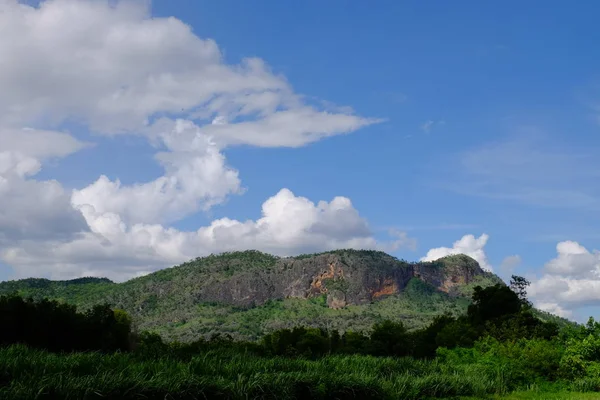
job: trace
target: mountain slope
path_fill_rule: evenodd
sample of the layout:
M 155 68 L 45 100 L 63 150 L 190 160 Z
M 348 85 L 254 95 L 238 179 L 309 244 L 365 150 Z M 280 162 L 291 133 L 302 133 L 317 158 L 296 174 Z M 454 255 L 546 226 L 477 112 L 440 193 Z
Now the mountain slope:
M 228 333 L 237 338 L 254 339 L 274 329 L 299 325 L 321 326 L 341 330 L 367 330 L 376 322 L 384 319 L 401 320 L 410 328 L 420 327 L 442 312 L 463 313 L 469 303 L 469 297 L 475 285 L 485 286 L 500 282 L 499 278 L 482 270 L 476 261 L 464 255 L 449 256 L 434 262 L 407 263 L 381 252 L 372 251 L 339 250 L 320 254 L 281 258 L 255 251 L 228 253 L 201 258 L 119 284 L 101 278 L 85 278 L 69 281 L 52 281 L 41 279 L 30 279 L 0 283 L 0 294 L 14 292 L 37 298 L 48 297 L 75 304 L 84 309 L 98 303 L 107 302 L 132 314 L 139 328 L 154 330 L 168 338 L 187 341 L 217 333 Z

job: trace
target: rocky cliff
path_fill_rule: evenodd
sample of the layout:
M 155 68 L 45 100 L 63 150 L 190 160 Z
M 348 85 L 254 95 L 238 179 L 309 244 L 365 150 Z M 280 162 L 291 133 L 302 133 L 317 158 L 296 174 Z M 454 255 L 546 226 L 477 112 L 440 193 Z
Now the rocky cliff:
M 299 258 L 278 258 L 270 268 L 242 270 L 228 277 L 217 277 L 199 284 L 194 294 L 198 302 L 216 302 L 229 304 L 241 307 L 249 307 L 264 304 L 267 300 L 290 298 L 309 298 L 322 295 L 327 295 L 327 304 L 332 308 L 340 308 L 350 304 L 358 305 L 368 303 L 383 297 L 401 292 L 412 278 L 417 278 L 443 292 L 453 295 L 457 295 L 456 287 L 472 283 L 477 277 L 485 274 L 476 261 L 465 255 L 452 256 L 428 263 L 406 263 L 384 253 L 374 252 L 343 251 L 345 252 L 334 252 Z

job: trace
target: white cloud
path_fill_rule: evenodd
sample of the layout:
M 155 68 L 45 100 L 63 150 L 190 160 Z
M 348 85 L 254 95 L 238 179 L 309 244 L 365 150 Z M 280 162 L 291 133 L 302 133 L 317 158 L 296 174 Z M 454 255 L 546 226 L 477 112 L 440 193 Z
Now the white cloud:
M 575 279 L 552 275 L 544 275 L 543 277 L 532 283 L 532 289 L 529 291 L 532 297 L 541 302 L 549 302 L 552 300 L 564 307 L 571 308 L 600 301 L 600 280 L 592 279 Z
M 348 198 L 339 197 L 315 204 L 284 189 L 263 204 L 263 217 L 255 221 L 239 221 L 222 218 L 194 232 L 180 232 L 167 224 L 225 201 L 229 195 L 243 193 L 238 171 L 227 164 L 223 151 L 226 146 L 297 147 L 331 136 L 350 132 L 378 121 L 360 117 L 347 107 L 340 107 L 321 101 L 310 104 L 307 98 L 295 93 L 285 78 L 272 72 L 262 59 L 246 58 L 238 64 L 226 64 L 215 41 L 198 38 L 189 26 L 176 18 L 152 18 L 146 1 L 47 0 L 34 7 L 11 0 L 2 0 L 0 16 L 0 167 L 0 252 L 4 261 L 14 267 L 18 276 L 42 275 L 69 277 L 92 274 L 124 279 L 207 253 L 246 248 L 256 248 L 282 255 L 341 247 L 414 248 L 414 239 L 395 231 L 389 243 L 378 244 Z M 88 186 L 70 192 L 55 180 L 37 181 L 36 175 L 49 160 L 65 157 L 90 145 L 56 129 L 71 123 L 97 134 L 112 135 L 128 134 L 145 136 L 157 149 L 156 160 L 164 169 L 164 174 L 151 181 L 125 185 L 102 175 Z
M 600 278 L 600 253 L 596 250 L 590 252 L 578 243 L 573 241 L 564 241 L 557 244 L 556 248 L 558 256 L 550 261 L 545 266 L 545 270 L 548 274 L 572 277 L 579 277 Z
M 170 132 L 163 133 L 162 140 L 169 151 L 159 153 L 155 156 L 165 169 L 166 174 L 151 182 L 126 186 L 117 181 L 110 181 L 106 176 L 102 176 L 95 182 L 87 187 L 73 192 L 72 202 L 75 207 L 86 205 L 92 206 L 97 213 L 117 213 L 127 224 L 140 223 L 154 223 L 171 222 L 201 210 L 205 210 L 225 200 L 226 196 L 233 193 L 241 193 L 240 181 L 237 171 L 226 165 L 225 157 L 207 135 L 202 134 L 196 125 L 188 121 L 177 121 Z
M 566 313 L 570 313 L 574 309 L 584 305 L 597 304 L 600 300 L 600 252 L 596 250 L 590 252 L 585 247 L 574 241 L 563 241 L 556 245 L 557 257 L 549 261 L 544 268 L 544 273 L 540 278 L 533 281 L 529 292 L 536 305 L 542 306 L 554 304 Z
M 9 151 L 24 154 L 30 157 L 41 160 L 46 160 L 52 158 L 61 158 L 69 155 L 91 145 L 90 144 L 79 141 L 68 133 L 27 128 L 23 129 L 5 128 L 0 128 L 0 151 L 5 152 Z
M 0 129 L 0 247 L 11 244 L 18 240 L 31 239 L 55 239 L 61 237 L 70 237 L 78 232 L 86 230 L 87 226 L 81 214 L 70 207 L 70 194 L 64 190 L 61 184 L 54 180 L 40 181 L 30 179 L 42 169 L 42 162 L 53 158 L 66 156 L 87 146 L 66 133 L 25 129 Z
M 403 247 L 414 248 L 414 239 L 408 238 L 403 232 L 396 232 L 396 240 L 380 243 L 373 237 L 367 223 L 358 213 L 348 198 L 336 197 L 329 202 L 321 201 L 315 204 L 306 198 L 297 196 L 287 189 L 283 189 L 265 201 L 262 207 L 262 217 L 255 221 L 239 221 L 226 218 L 219 219 L 193 232 L 185 232 L 155 224 L 138 224 L 128 225 L 115 213 L 99 213 L 89 206 L 82 206 L 81 210 L 92 231 L 67 242 L 49 241 L 44 243 L 30 242 L 7 248 L 1 254 L 1 259 L 15 268 L 17 276 L 46 275 L 58 278 L 88 275 L 106 275 L 114 279 L 121 280 L 200 256 L 219 252 L 243 249 L 257 249 L 279 255 L 287 255 L 341 248 L 362 248 L 383 249 Z
M 568 318 L 572 317 L 573 313 L 572 311 L 564 309 L 562 307 L 555 303 L 545 303 L 541 302 L 536 304 L 536 307 L 542 310 L 550 313 L 564 318 Z
M 310 107 L 299 107 L 293 109 L 276 112 L 258 120 L 240 122 L 235 124 L 223 123 L 210 125 L 205 128 L 206 132 L 215 138 L 216 142 L 222 145 L 250 144 L 255 146 L 268 147 L 299 147 L 326 137 L 350 132 L 380 120 L 368 119 L 362 119 L 350 114 L 322 112 Z
M 487 257 L 485 253 L 484 248 L 489 238 L 488 234 L 482 234 L 478 239 L 473 235 L 465 235 L 459 240 L 453 243 L 453 248 L 443 247 L 430 249 L 425 256 L 421 258 L 421 261 L 433 261 L 449 255 L 460 254 L 464 254 L 469 256 L 476 260 L 484 270 L 492 271 L 492 267 L 488 262 Z
M 3 41 L 0 50 L 0 58 L 7 61 L 0 68 L 0 86 L 13 96 L 3 97 L 0 106 L 5 119 L 12 122 L 21 122 L 34 116 L 39 120 L 51 122 L 75 116 L 88 120 L 95 129 L 114 131 L 141 128 L 147 117 L 157 112 L 175 112 L 192 107 L 208 100 L 215 94 L 257 89 L 282 89 L 286 87 L 285 81 L 269 73 L 260 60 L 248 60 L 240 67 L 229 67 L 223 64 L 218 46 L 211 40 L 203 40 L 195 36 L 188 25 L 175 18 L 149 18 L 149 11 L 143 2 L 119 2 L 113 7 L 106 1 L 49 0 L 41 3 L 38 9 L 12 1 L 4 2 L 3 12 L 0 16 L 0 37 L 10 37 L 11 41 Z
M 396 229 L 390 229 L 388 232 L 391 237 L 397 239 L 390 243 L 380 246 L 380 250 L 384 251 L 389 252 L 395 251 L 399 249 L 404 248 L 414 251 L 417 249 L 417 241 L 415 238 L 409 237 L 407 232 Z
M 29 239 L 37 239 L 42 240 L 60 237 L 69 237 L 88 228 L 81 214 L 69 206 L 70 194 L 64 190 L 59 182 L 52 180 L 38 181 L 27 178 L 37 173 L 41 165 L 38 160 L 15 152 L 0 152 L 0 249 L 18 240 Z
M 118 2 L 83 0 L 50 0 L 42 2 L 38 8 L 4 0 L 0 20 L 0 38 L 11 38 L 0 42 L 0 82 L 4 95 L 0 95 L 0 123 L 6 126 L 39 125 L 54 125 L 70 120 L 89 125 L 92 130 L 103 133 L 150 133 L 152 121 L 156 116 L 175 115 L 190 119 L 200 118 L 209 122 L 202 126 L 218 145 L 247 144 L 262 146 L 299 146 L 324 137 L 352 131 L 376 121 L 352 115 L 348 110 L 326 113 L 303 102 L 303 98 L 294 92 L 284 77 L 274 74 L 264 62 L 257 58 L 244 59 L 239 65 L 229 65 L 224 62 L 220 49 L 214 41 L 197 37 L 189 26 L 175 18 L 151 18 L 147 2 L 127 1 Z M 216 119 L 226 124 L 209 124 Z

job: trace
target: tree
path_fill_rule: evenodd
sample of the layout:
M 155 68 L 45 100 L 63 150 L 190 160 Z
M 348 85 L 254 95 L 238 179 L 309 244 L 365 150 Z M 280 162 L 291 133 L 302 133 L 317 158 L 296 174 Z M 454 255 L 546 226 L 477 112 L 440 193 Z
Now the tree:
M 412 356 L 416 358 L 431 358 L 435 357 L 438 345 L 436 339 L 439 333 L 448 325 L 456 321 L 452 315 L 446 314 L 435 317 L 431 324 L 424 328 L 417 331 L 412 334 L 413 338 L 413 345 Z M 447 341 L 449 339 L 443 339 Z
M 132 319 L 126 311 L 119 309 L 115 309 L 113 312 L 116 323 L 114 328 L 115 332 L 115 341 L 116 347 L 123 351 L 132 349 L 131 341 L 131 335 Z
M 16 343 L 21 343 L 34 347 L 56 352 L 98 350 L 106 351 L 129 350 L 129 344 L 131 320 L 125 312 L 120 310 L 113 311 L 108 305 L 98 305 L 84 313 L 79 313 L 75 306 L 46 299 L 37 302 L 32 299 L 24 299 L 18 295 L 0 296 L 0 345 L 10 345 Z
M 344 333 L 342 337 L 342 344 L 343 342 L 342 352 L 350 354 L 368 354 L 369 338 L 363 334 L 349 330 Z
M 530 339 L 535 338 L 549 340 L 558 335 L 558 326 L 552 322 L 543 322 L 532 314 L 528 309 L 517 314 L 506 315 L 494 321 L 489 321 L 486 325 L 486 330 L 485 334 L 502 341 L 510 340 L 515 341 L 523 338 Z
M 437 347 L 444 347 L 448 348 L 459 347 L 472 347 L 475 342 L 481 335 L 481 327 L 472 324 L 470 320 L 464 317 L 458 319 L 443 326 L 443 327 L 437 334 L 435 338 L 435 343 Z
M 472 298 L 473 302 L 468 308 L 467 314 L 473 324 L 483 324 L 488 321 L 496 319 L 506 315 L 519 313 L 522 307 L 522 303 L 517 294 L 508 287 L 503 284 L 497 284 L 484 289 L 479 286 L 475 287 Z
M 382 322 L 374 325 L 372 333 L 370 337 L 371 347 L 372 354 L 384 356 L 403 356 L 408 355 L 410 348 L 409 337 L 404 326 L 401 322 L 393 322 L 389 320 L 386 320 Z
M 510 283 L 510 289 L 517 295 L 523 306 L 527 308 L 531 308 L 532 304 L 528 301 L 527 296 L 527 287 L 530 286 L 530 282 L 525 278 L 520 276 L 512 275 Z

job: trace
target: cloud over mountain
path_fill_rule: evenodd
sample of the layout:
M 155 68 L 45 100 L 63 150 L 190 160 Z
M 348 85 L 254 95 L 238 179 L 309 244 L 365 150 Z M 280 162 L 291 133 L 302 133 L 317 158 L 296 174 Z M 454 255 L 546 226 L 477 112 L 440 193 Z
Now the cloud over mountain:
M 463 236 L 462 238 L 454 242 L 452 247 L 442 247 L 430 249 L 425 256 L 421 258 L 421 261 L 433 261 L 446 256 L 457 254 L 464 254 L 469 256 L 476 260 L 484 270 L 492 271 L 492 267 L 488 261 L 484 249 L 490 236 L 484 233 L 478 238 L 471 234 Z

